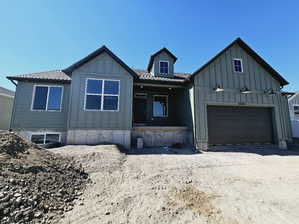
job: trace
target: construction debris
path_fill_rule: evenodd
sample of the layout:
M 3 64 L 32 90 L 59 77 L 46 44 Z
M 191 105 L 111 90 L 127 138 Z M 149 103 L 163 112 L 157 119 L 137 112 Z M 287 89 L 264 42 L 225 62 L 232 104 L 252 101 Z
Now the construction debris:
M 63 213 L 72 209 L 74 205 L 74 201 L 82 195 L 86 185 L 89 181 L 88 176 L 84 171 L 80 165 L 76 164 L 68 158 L 54 154 L 32 143 L 30 143 L 23 138 L 13 133 L 0 133 L 0 224 L 17 223 L 56 223 L 59 218 L 63 217 Z

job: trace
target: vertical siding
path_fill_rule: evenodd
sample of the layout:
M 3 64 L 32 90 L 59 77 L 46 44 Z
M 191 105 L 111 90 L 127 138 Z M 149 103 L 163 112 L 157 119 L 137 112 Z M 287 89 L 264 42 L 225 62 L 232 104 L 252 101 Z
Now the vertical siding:
M 68 123 L 68 128 L 73 129 L 130 129 L 132 125 L 132 116 L 133 82 L 133 77 L 113 59 L 107 53 L 103 53 L 73 72 L 72 77 L 72 82 Z M 84 111 L 85 85 L 87 77 L 88 78 L 109 79 L 120 80 L 120 87 L 119 108 L 119 112 L 97 111 Z
M 15 99 L 14 110 L 12 121 L 11 128 L 16 129 L 52 128 L 61 129 L 66 129 L 66 124 L 68 108 L 68 104 L 70 85 L 68 84 L 61 84 L 41 83 L 19 82 L 16 89 Z M 55 85 L 64 86 L 63 92 L 62 107 L 62 112 L 37 111 L 31 111 L 31 107 L 33 94 L 34 85 Z
M 274 78 L 237 44 L 235 44 L 221 55 L 208 66 L 194 77 L 194 93 L 196 121 L 196 141 L 199 143 L 208 143 L 207 110 L 207 105 L 228 105 L 263 106 L 268 106 L 273 108 L 274 114 L 274 126 L 277 126 L 275 131 L 277 137 L 276 141 L 291 139 L 291 130 L 286 97 L 279 94 L 271 96 L 263 91 L 272 89 L 280 93 L 280 85 Z M 233 58 L 242 58 L 244 73 L 234 73 L 233 68 Z M 244 94 L 240 93 L 240 89 L 244 88 L 245 86 L 254 92 L 250 94 Z M 225 91 L 217 93 L 212 89 L 219 85 L 225 89 Z
M 10 128 L 10 124 L 12 111 L 13 103 L 14 99 L 15 98 L 11 97 L 0 95 L 0 130 L 7 130 Z

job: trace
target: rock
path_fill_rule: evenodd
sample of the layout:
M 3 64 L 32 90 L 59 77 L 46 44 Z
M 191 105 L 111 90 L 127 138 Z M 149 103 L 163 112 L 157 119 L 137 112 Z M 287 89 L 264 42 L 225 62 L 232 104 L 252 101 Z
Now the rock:
M 4 198 L 5 196 L 5 194 L 4 193 L 0 193 L 0 199 Z
M 11 197 L 9 196 L 11 195 L 8 195 L 6 196 L 1 199 L 0 198 L 0 203 L 7 202 L 9 201 Z
M 79 195 L 82 195 L 86 185 L 90 181 L 85 178 L 89 175 L 83 172 L 77 164 L 73 164 L 70 158 L 62 157 L 45 150 L 29 142 L 13 133 L 0 134 L 0 153 L 4 155 L 6 159 L 0 166 L 0 223 L 3 224 L 13 223 L 17 224 L 34 223 L 49 223 L 49 219 L 53 217 L 55 219 L 63 215 L 63 211 L 68 211 L 72 209 L 75 201 Z M 48 213 L 49 218 L 45 218 Z M 29 152 L 29 155 L 24 152 Z
M 110 212 L 106 212 L 105 215 L 110 215 Z
M 16 193 L 15 195 L 14 193 L 14 197 L 20 197 L 22 195 L 20 193 Z
M 42 217 L 42 213 L 40 212 L 36 212 L 35 214 L 34 212 L 34 217 L 37 218 L 41 218 Z

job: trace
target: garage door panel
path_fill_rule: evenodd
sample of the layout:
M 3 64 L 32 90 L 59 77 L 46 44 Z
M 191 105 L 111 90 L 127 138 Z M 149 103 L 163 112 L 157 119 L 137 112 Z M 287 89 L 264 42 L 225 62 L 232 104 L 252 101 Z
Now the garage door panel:
M 255 143 L 273 143 L 272 113 L 270 108 L 241 107 L 208 106 L 208 124 L 209 144 L 232 144 Z

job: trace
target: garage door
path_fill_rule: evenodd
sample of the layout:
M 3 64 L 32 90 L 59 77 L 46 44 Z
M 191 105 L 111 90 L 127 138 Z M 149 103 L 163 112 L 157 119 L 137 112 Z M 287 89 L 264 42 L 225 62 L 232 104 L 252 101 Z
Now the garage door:
M 241 107 L 210 106 L 209 105 L 207 109 L 208 117 L 208 126 L 209 144 L 234 144 L 257 143 L 273 143 L 273 137 L 272 113 L 270 108 Z

